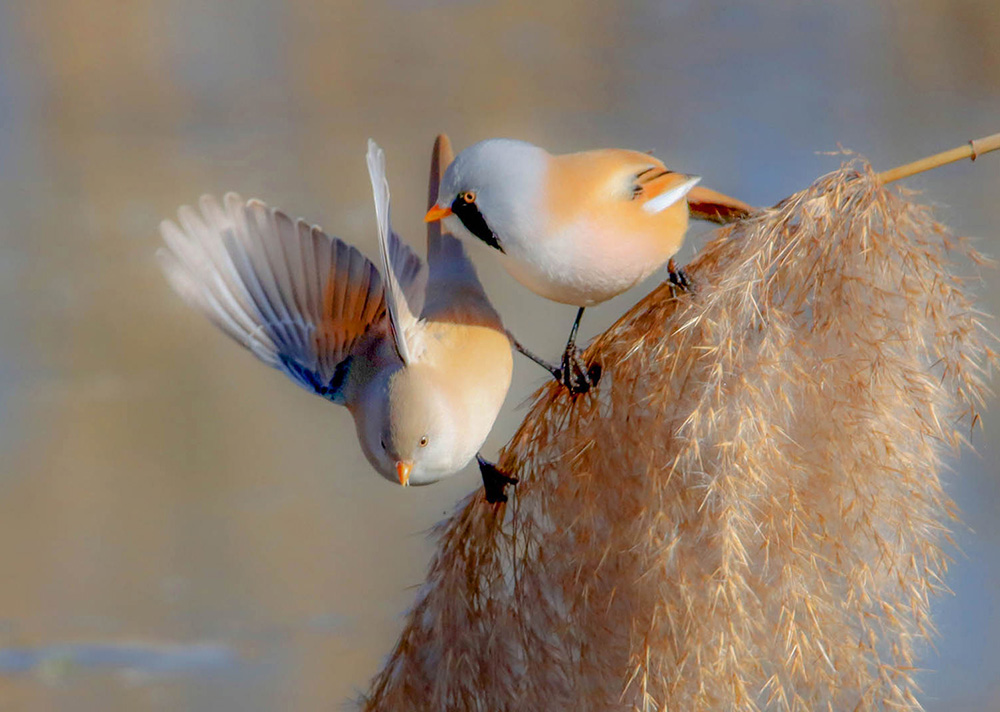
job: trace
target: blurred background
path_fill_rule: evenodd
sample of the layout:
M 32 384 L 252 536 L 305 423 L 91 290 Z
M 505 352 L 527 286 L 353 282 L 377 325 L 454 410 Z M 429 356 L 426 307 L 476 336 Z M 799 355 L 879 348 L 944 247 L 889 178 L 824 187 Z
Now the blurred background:
M 349 414 L 299 390 L 234 345 L 172 294 L 156 268 L 157 223 L 204 192 L 238 191 L 282 207 L 375 254 L 374 218 L 364 159 L 365 139 L 375 137 L 387 151 L 397 230 L 420 244 L 429 152 L 435 133 L 449 131 L 457 149 L 492 135 L 527 139 L 559 152 L 606 146 L 653 150 L 672 167 L 704 176 L 705 184 L 756 204 L 771 204 L 839 165 L 838 144 L 860 152 L 882 169 L 1000 130 L 1000 5 L 994 0 L 671 2 L 482 1 L 132 0 L 0 2 L 0 710 L 335 710 L 363 690 L 392 646 L 432 553 L 428 530 L 480 483 L 475 467 L 434 487 L 403 490 L 380 479 L 363 460 Z M 992 401 L 973 445 L 946 477 L 966 523 L 956 531 L 950 596 L 936 602 L 939 637 L 922 661 L 923 702 L 928 710 L 1000 709 L 1000 403 Z M 985 252 L 1000 255 L 1000 156 L 989 156 L 909 180 L 958 234 L 976 236 Z M 553 357 L 563 343 L 574 309 L 542 301 L 509 279 L 481 251 L 474 251 L 483 283 L 522 341 Z M 518 424 L 525 399 L 544 379 L 540 369 L 519 359 L 512 393 L 485 451 L 493 455 Z M 587 314 L 583 331 L 593 336 L 650 289 L 649 283 Z M 1000 310 L 1000 274 L 991 274 L 982 289 L 988 309 Z M 696 228 L 681 256 L 687 262 L 708 234 Z

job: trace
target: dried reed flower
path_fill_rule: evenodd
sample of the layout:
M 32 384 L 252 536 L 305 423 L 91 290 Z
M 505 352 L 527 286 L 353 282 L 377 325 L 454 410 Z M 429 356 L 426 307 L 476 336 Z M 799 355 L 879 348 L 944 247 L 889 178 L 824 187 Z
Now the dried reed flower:
M 940 485 L 944 457 L 963 443 L 983 400 L 985 369 L 995 358 L 975 304 L 954 270 L 955 260 L 982 258 L 933 219 L 930 211 L 881 186 L 867 165 L 855 160 L 778 205 L 721 232 L 688 268 L 697 291 L 675 294 L 667 284 L 652 292 L 593 344 L 586 355 L 603 363 L 604 377 L 595 393 L 574 400 L 556 385 L 544 386 L 500 463 L 521 478 L 510 506 L 494 510 L 477 492 L 439 529 L 440 547 L 398 644 L 362 704 L 366 710 L 717 710 L 916 709 L 913 660 L 932 632 L 929 599 L 945 588 L 947 530 L 956 510 Z

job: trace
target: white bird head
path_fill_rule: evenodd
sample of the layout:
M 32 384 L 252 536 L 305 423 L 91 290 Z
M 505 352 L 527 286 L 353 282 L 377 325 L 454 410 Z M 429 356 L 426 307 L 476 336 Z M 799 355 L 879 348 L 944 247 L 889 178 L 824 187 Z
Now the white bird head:
M 416 486 L 430 484 L 455 473 L 474 456 L 477 442 L 467 443 L 461 436 L 465 431 L 462 421 L 460 404 L 449 396 L 453 389 L 441 382 L 440 373 L 418 363 L 397 369 L 374 381 L 364 396 L 364 405 L 357 410 L 355 418 L 360 441 L 370 460 L 382 476 L 394 483 Z
M 539 203 L 544 199 L 544 188 L 549 154 L 543 149 L 525 142 L 509 139 L 490 139 L 473 145 L 458 154 L 442 178 L 438 202 L 427 214 L 425 221 L 441 220 L 445 228 L 460 237 L 477 239 L 498 250 L 504 251 L 503 240 L 505 235 L 520 235 L 533 228 L 532 221 L 537 219 Z

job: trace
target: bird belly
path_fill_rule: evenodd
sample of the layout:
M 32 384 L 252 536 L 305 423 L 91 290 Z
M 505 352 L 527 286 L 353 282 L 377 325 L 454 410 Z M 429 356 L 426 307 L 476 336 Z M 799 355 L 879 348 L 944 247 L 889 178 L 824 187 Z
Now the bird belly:
M 537 239 L 526 245 L 511 245 L 501 259 L 510 274 L 529 289 L 550 300 L 577 306 L 591 306 L 607 300 L 629 289 L 654 272 L 675 253 L 683 236 L 686 220 L 681 228 L 650 216 L 637 226 L 612 219 L 591 219 L 581 220 Z
M 445 354 L 435 360 L 443 375 L 453 387 L 452 391 L 455 395 L 454 405 L 458 415 L 457 422 L 461 423 L 461 437 L 456 440 L 454 468 L 460 469 L 475 457 L 492 428 L 505 399 L 512 378 L 513 358 L 509 338 L 506 333 L 486 326 L 466 325 L 458 329 L 451 329 L 447 339 L 454 339 L 453 344 L 446 344 Z

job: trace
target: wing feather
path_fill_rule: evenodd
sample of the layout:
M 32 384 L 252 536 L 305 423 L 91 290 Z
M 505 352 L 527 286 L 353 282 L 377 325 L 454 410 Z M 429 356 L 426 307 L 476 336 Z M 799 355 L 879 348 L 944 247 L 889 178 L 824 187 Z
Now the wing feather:
M 651 214 L 656 214 L 681 201 L 695 185 L 700 182 L 701 178 L 697 176 L 685 176 L 670 172 L 665 172 L 655 180 L 640 183 L 642 196 L 645 200 L 642 205 L 643 210 Z
M 343 402 L 341 388 L 353 349 L 368 330 L 383 328 L 386 321 L 383 284 L 376 268 L 358 250 L 302 221 L 292 221 L 287 215 L 256 200 L 244 202 L 236 193 L 226 194 L 222 205 L 209 195 L 199 200 L 200 214 L 187 206 L 178 210 L 179 225 L 165 220 L 160 227 L 166 246 L 157 252 L 163 271 L 176 292 L 232 338 L 246 347 L 265 363 L 280 370 L 306 389 L 338 402 Z
M 417 333 L 413 327 L 417 324 L 418 305 L 409 303 L 404 285 L 411 286 L 410 292 L 419 291 L 420 282 L 425 282 L 422 265 L 414 269 L 414 261 L 420 262 L 391 230 L 390 197 L 386 173 L 384 152 L 372 139 L 368 140 L 367 163 L 372 186 L 378 230 L 379 246 L 386 286 L 386 298 L 392 334 L 397 351 L 404 363 L 412 363 L 416 354 L 412 340 Z

